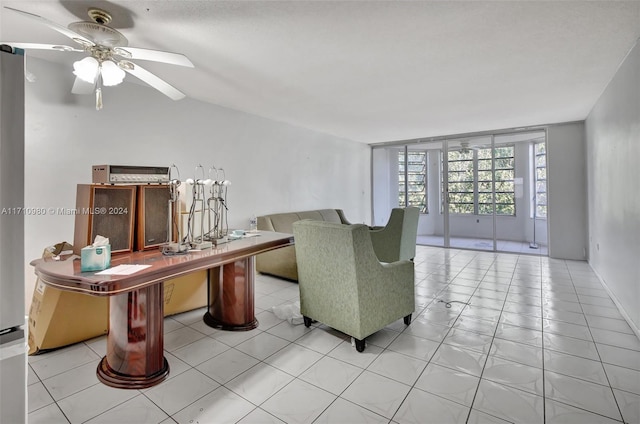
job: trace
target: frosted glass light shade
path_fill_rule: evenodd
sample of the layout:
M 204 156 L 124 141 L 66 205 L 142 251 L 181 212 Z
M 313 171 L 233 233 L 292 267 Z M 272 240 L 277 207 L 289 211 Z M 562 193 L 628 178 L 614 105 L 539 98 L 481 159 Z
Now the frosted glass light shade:
M 103 84 L 106 86 L 114 86 L 120 84 L 123 80 L 125 76 L 125 71 L 113 62 L 109 60 L 101 63 L 101 72 Z
M 74 63 L 74 75 L 75 75 L 82 80 L 95 85 L 98 75 L 100 74 L 102 78 L 102 85 L 107 86 L 114 86 L 122 83 L 125 76 L 125 71 L 120 68 L 117 64 L 110 60 L 107 60 L 101 63 L 93 57 L 85 57 L 85 58 Z
M 74 69 L 73 73 L 79 78 L 84 81 L 89 83 L 94 84 L 96 80 L 98 74 L 99 62 L 95 58 L 91 57 L 87 57 L 79 61 L 75 61 L 73 65 Z

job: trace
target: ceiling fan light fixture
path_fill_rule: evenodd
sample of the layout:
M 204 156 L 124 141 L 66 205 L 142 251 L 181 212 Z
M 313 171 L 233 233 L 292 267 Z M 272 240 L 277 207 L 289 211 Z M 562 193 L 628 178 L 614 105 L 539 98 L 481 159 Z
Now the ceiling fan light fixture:
M 125 71 L 120 68 L 112 61 L 108 60 L 101 64 L 101 71 L 102 81 L 104 86 L 114 86 L 119 84 L 123 82 L 125 75 Z
M 88 12 L 91 21 L 72 22 L 65 27 L 35 14 L 5 6 L 4 8 L 47 26 L 80 45 L 88 56 L 73 63 L 73 73 L 76 77 L 72 90 L 73 94 L 88 94 L 90 90 L 95 92 L 97 109 L 102 109 L 102 86 L 112 86 L 120 84 L 123 80 L 126 73 L 131 73 L 143 82 L 174 100 L 181 100 L 186 95 L 154 74 L 131 62 L 127 59 L 150 61 L 188 67 L 193 67 L 193 63 L 182 54 L 143 48 L 128 47 L 128 40 L 123 34 L 108 25 L 111 21 L 111 15 L 106 11 L 92 7 Z M 68 46 L 52 44 L 18 43 L 21 48 L 49 50 L 64 52 L 80 52 L 81 50 Z M 121 57 L 116 60 L 114 56 Z
M 86 82 L 93 84 L 95 84 L 97 75 L 98 75 L 99 63 L 95 58 L 89 56 L 79 61 L 74 62 L 73 66 L 74 70 L 73 72 L 77 77 Z

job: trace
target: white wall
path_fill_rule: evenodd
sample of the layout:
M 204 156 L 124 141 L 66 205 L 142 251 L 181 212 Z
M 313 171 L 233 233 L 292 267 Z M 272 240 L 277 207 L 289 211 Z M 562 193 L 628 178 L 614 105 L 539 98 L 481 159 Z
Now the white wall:
M 583 122 L 549 126 L 547 136 L 548 217 L 549 235 L 549 257 L 554 258 L 580 260 L 586 260 L 587 234 L 585 139 Z
M 321 208 L 342 208 L 351 222 L 371 222 L 370 177 L 370 146 L 189 99 L 174 102 L 147 86 L 127 83 L 119 87 L 104 89 L 104 109 L 97 112 L 93 106 L 93 96 L 75 96 L 69 93 L 73 81 L 70 69 L 29 58 L 27 68 L 38 77 L 36 83 L 26 83 L 25 205 L 33 207 L 75 208 L 76 184 L 91 182 L 91 166 L 95 164 L 177 165 L 183 180 L 193 176 L 196 165 L 223 167 L 231 183 L 228 196 L 230 227 L 247 228 L 250 215 Z M 74 216 L 47 215 L 25 217 L 25 260 L 29 261 L 40 256 L 44 247 L 65 240 L 73 243 Z M 29 306 L 35 278 L 32 268 L 26 264 L 26 301 Z
M 589 252 L 590 264 L 606 285 L 619 307 L 635 327 L 637 333 L 640 326 L 640 211 L 640 169 L 638 162 L 640 155 L 640 45 L 636 43 L 601 97 L 593 108 L 586 121 L 588 184 L 589 238 Z
M 12 208 L 24 207 L 24 89 L 22 85 L 24 57 L 0 51 L 0 207 L 2 211 L 0 217 L 0 297 L 0 330 L 24 324 L 25 309 L 15 304 L 21 295 L 20 281 L 24 280 L 24 269 L 14 264 L 24 262 L 24 215 L 20 213 L 12 213 Z M 9 391 L 8 385 L 4 384 L 0 389 Z M 7 405 L 6 399 L 2 399 L 2 406 Z M 2 414 L 2 417 L 9 418 L 11 414 Z
M 397 172 L 394 173 L 391 164 L 395 161 L 397 167 L 397 152 L 386 149 L 372 149 L 372 190 L 374 191 L 373 214 L 371 225 L 385 225 L 393 207 L 397 207 L 397 193 L 398 187 Z M 395 189 L 395 204 L 393 201 L 394 186 L 388 182 L 395 176 L 396 180 Z

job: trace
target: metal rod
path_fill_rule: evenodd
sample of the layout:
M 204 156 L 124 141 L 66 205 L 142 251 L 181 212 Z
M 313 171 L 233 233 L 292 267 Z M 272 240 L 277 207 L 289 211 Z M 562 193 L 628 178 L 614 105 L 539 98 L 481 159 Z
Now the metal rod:
M 536 160 L 535 141 L 532 145 L 532 157 L 533 179 L 533 232 L 533 242 L 528 246 L 532 249 L 538 249 L 539 247 L 536 241 L 536 229 L 537 207 L 537 167 Z
M 491 154 L 492 188 L 492 211 L 493 239 L 493 252 L 497 251 L 497 222 L 496 199 L 496 192 L 495 187 L 496 183 L 495 168 L 495 156 L 496 152 L 495 141 L 495 135 L 491 134 Z M 514 157 L 515 155 L 515 147 L 514 149 Z

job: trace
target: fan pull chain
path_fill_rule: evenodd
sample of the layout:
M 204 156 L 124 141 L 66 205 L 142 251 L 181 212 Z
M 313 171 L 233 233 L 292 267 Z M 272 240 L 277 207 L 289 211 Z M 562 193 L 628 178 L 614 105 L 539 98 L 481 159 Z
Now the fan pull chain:
M 101 88 L 97 88 L 96 91 L 96 110 L 101 110 L 103 106 L 102 99 L 102 92 Z
M 98 69 L 96 83 L 96 92 L 95 90 L 96 98 L 96 109 L 97 111 L 101 110 L 103 106 L 102 97 L 102 89 L 101 91 L 102 83 L 102 79 L 101 72 L 102 68 L 101 63 Z

